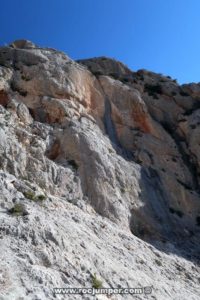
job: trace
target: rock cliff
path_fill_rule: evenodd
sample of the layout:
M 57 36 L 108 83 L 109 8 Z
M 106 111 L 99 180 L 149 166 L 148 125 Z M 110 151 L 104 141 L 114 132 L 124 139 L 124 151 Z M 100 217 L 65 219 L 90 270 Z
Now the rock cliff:
M 1 193 L 0 220 L 0 300 L 45 299 L 65 299 L 69 296 L 54 296 L 53 287 L 91 287 L 95 272 L 102 281 L 103 287 L 117 288 L 153 286 L 151 294 L 134 296 L 135 299 L 199 299 L 199 277 L 200 190 L 200 84 L 188 84 L 180 85 L 168 76 L 143 70 L 134 72 L 118 61 L 105 57 L 74 61 L 61 52 L 50 48 L 42 48 L 29 41 L 21 40 L 0 48 L 0 189 Z M 96 299 L 133 299 L 132 295 L 96 295 Z M 87 295 L 70 295 L 71 299 L 94 299 Z

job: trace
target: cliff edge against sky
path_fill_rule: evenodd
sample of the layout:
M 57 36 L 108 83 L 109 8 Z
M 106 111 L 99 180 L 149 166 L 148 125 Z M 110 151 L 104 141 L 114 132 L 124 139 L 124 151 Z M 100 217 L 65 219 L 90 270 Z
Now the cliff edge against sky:
M 55 299 L 52 288 L 61 287 L 91 287 L 94 273 L 102 280 L 103 287 L 128 287 L 153 286 L 152 294 L 135 296 L 135 299 L 199 299 L 199 282 L 200 178 L 200 84 L 190 84 L 180 85 L 170 77 L 144 70 L 134 72 L 118 61 L 104 57 L 74 61 L 63 53 L 51 48 L 41 48 L 25 39 L 0 48 L 0 184 L 1 198 L 0 221 L 0 300 L 19 299 Z M 133 295 L 114 295 L 110 298 L 99 294 L 96 299 L 133 299 Z M 93 299 L 85 295 L 75 295 L 69 299 Z M 56 296 L 60 299 L 66 299 L 66 296 Z

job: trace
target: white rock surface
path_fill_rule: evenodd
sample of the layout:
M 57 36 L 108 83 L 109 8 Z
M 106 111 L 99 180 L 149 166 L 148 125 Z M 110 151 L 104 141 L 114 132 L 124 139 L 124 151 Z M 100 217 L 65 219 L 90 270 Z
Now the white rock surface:
M 200 173 L 199 137 L 200 119 L 200 89 L 198 84 L 180 86 L 170 78 L 144 70 L 133 72 L 121 63 L 104 57 L 75 62 L 61 52 L 48 48 L 42 48 L 28 41 L 16 41 L 8 47 L 0 47 L 0 300 L 83 299 L 185 299 L 200 299 L 199 287 L 200 283 L 199 267 L 200 207 L 199 177 Z M 93 295 L 54 295 L 53 288 L 83 287 L 92 288 L 92 276 L 96 273 L 105 288 L 116 288 L 153 287 L 150 295 Z

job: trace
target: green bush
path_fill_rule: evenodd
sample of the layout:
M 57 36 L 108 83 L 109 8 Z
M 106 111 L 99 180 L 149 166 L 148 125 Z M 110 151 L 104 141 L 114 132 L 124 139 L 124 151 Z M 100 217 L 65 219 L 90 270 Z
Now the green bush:
M 46 196 L 42 194 L 37 196 L 37 201 L 42 201 L 46 199 Z
M 118 79 L 119 77 L 120 76 L 116 73 L 109 73 L 109 77 L 110 76 L 115 79 Z
M 27 81 L 31 80 L 24 75 L 23 75 L 21 76 L 22 80 Z
M 119 80 L 124 83 L 127 83 L 131 80 L 127 77 L 123 77 Z
M 123 193 L 123 195 L 126 191 L 127 190 L 123 187 L 120 188 L 121 193 Z
M 145 84 L 144 88 L 146 93 L 147 91 L 149 95 L 152 96 L 156 95 L 157 94 L 162 94 L 162 86 L 158 84 L 157 85 Z
M 26 210 L 25 211 L 25 207 L 24 205 L 20 203 L 16 203 L 12 208 L 8 210 L 9 213 L 16 216 L 24 216 L 28 214 Z
M 24 195 L 27 199 L 34 200 L 35 198 L 35 194 L 31 191 L 27 191 L 29 192 L 25 192 Z
M 92 287 L 96 289 L 98 289 L 102 288 L 102 281 L 96 277 L 96 273 L 95 272 L 93 276 L 92 274 Z
M 95 76 L 99 76 L 104 74 L 100 71 L 93 71 L 93 73 Z
M 156 259 L 155 258 L 155 262 L 158 266 L 162 266 L 162 262 L 160 260 Z
M 36 197 L 36 194 L 34 192 L 30 191 L 26 192 L 25 191 L 24 195 L 26 198 L 36 202 L 43 201 L 47 198 L 46 197 L 44 194 L 37 195 Z

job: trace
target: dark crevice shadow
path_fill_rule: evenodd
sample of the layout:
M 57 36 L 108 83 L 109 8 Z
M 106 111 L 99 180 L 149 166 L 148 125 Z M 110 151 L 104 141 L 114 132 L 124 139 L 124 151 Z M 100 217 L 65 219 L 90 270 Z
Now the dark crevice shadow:
M 200 229 L 197 225 L 192 228 L 184 222 L 181 215 L 172 214 L 169 209 L 169 205 L 167 192 L 164 187 L 157 171 L 152 168 L 148 168 L 142 167 L 140 184 L 141 192 L 140 198 L 144 205 L 137 210 L 131 210 L 130 229 L 133 234 L 159 250 L 168 254 L 173 254 L 184 258 L 187 260 L 191 261 L 197 265 L 200 265 Z
M 200 248 L 199 244 L 200 236 L 200 230 L 196 225 L 196 229 L 191 228 L 184 223 L 181 215 L 173 214 L 170 212 L 169 201 L 170 194 L 164 186 L 157 170 L 152 167 L 142 167 L 140 183 L 141 191 L 140 198 L 144 205 L 137 210 L 131 211 L 130 225 L 130 229 L 133 234 L 145 241 L 159 250 L 168 254 L 173 254 L 184 258 L 200 265 Z M 111 114 L 112 112 L 111 104 L 101 84 L 97 78 L 105 98 L 105 107 L 104 122 L 106 133 L 109 137 L 114 148 L 118 155 L 122 156 L 125 160 L 137 162 L 133 152 L 129 151 L 122 146 L 117 136 L 115 126 L 112 120 Z M 175 141 L 180 153 L 190 172 L 194 172 L 194 166 L 189 161 L 189 159 L 181 147 L 180 143 L 176 142 L 176 137 L 172 131 L 171 128 L 169 129 L 163 126 L 166 131 L 170 134 Z M 194 179 L 193 184 L 197 189 L 197 183 Z
M 174 142 L 177 147 L 178 150 L 185 165 L 190 173 L 192 177 L 193 186 L 189 188 L 196 190 L 195 191 L 199 194 L 200 194 L 200 190 L 199 177 L 198 171 L 196 166 L 198 165 L 195 157 L 192 155 L 187 154 L 181 142 L 183 142 L 183 140 L 186 144 L 186 140 L 181 138 L 177 132 L 176 133 L 176 128 L 172 128 L 168 123 L 161 122 L 161 124 L 166 132 L 170 135 Z M 193 162 L 192 160 L 193 158 Z
M 108 136 L 110 140 L 113 147 L 117 153 L 118 155 L 122 156 L 125 160 L 132 161 L 134 160 L 134 156 L 132 152 L 124 148 L 121 144 L 117 136 L 116 129 L 114 123 L 112 119 L 112 109 L 110 101 L 100 81 L 99 80 L 97 75 L 95 76 L 98 82 L 104 96 L 105 100 L 105 111 L 103 120 L 105 128 L 106 133 Z
M 111 105 L 109 100 L 107 96 L 105 96 L 105 106 L 104 123 L 107 136 L 108 135 L 113 147 L 116 151 L 118 155 L 122 156 L 124 159 L 129 160 L 133 160 L 134 157 L 131 151 L 129 151 L 122 146 L 117 136 L 117 135 L 114 123 L 112 120 L 111 113 L 112 113 L 111 109 Z
M 160 240 L 151 238 L 152 239 L 148 239 L 144 240 L 156 248 L 160 251 L 164 252 L 167 254 L 173 254 L 192 262 L 198 266 L 200 266 L 200 247 L 199 243 L 200 237 L 200 232 L 196 232 L 195 234 L 188 236 L 182 236 L 176 235 L 176 237 L 172 239 L 166 239 L 161 242 Z

